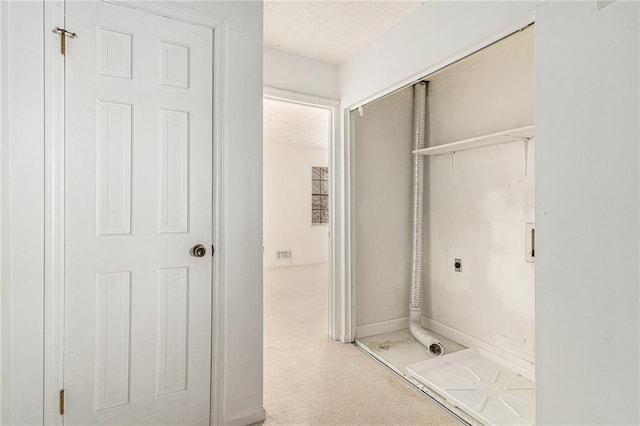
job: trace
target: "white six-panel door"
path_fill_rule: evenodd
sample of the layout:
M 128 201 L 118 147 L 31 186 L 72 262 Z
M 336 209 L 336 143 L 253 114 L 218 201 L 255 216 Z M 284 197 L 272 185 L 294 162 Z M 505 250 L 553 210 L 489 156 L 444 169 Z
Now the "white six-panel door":
M 68 44 L 66 59 L 66 225 L 65 246 L 66 250 L 64 384 L 66 397 L 65 423 L 69 425 L 110 424 L 209 424 L 211 345 L 212 136 L 212 30 L 117 5 L 94 1 L 66 3 L 66 27 L 80 36 Z M 189 250 L 199 243 L 207 248 L 205 257 L 193 257 Z

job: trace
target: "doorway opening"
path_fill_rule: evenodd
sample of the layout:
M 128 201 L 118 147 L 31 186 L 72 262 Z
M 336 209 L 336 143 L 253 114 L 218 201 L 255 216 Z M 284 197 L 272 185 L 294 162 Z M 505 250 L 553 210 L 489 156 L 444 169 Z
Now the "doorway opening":
M 329 266 L 329 186 L 329 146 L 331 134 L 331 119 L 329 110 L 268 98 L 264 100 L 264 184 L 263 220 L 264 224 L 264 266 L 266 270 L 317 265 Z
M 330 163 L 330 149 L 333 131 L 332 110 L 324 107 L 265 97 L 264 102 L 263 191 L 264 265 L 264 337 L 265 387 L 277 386 L 278 376 L 299 358 L 307 340 L 329 339 L 329 304 L 331 196 Z M 265 395 L 277 394 L 266 389 Z
M 263 216 L 264 236 L 264 251 L 263 262 L 265 277 L 265 320 L 271 315 L 291 311 L 282 305 L 309 304 L 310 310 L 302 309 L 309 315 L 315 311 L 313 321 L 318 333 L 326 337 L 328 312 L 327 303 L 330 255 L 329 251 L 330 197 L 329 157 L 332 129 L 331 111 L 325 108 L 301 104 L 280 99 L 264 98 Z M 270 331 L 268 323 L 264 330 Z

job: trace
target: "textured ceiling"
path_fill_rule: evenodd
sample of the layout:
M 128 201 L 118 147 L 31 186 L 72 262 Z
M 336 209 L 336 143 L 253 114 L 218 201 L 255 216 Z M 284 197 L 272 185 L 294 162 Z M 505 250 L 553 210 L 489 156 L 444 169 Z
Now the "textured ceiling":
M 264 45 L 270 47 L 336 64 L 340 64 L 371 42 L 422 4 L 421 0 L 381 0 L 373 1 L 335 0 L 265 0 L 264 5 Z
M 328 148 L 328 142 L 330 138 L 330 112 L 324 109 L 268 99 L 264 99 L 263 117 L 264 121 L 263 128 L 264 143 L 269 143 L 301 145 L 319 148 Z

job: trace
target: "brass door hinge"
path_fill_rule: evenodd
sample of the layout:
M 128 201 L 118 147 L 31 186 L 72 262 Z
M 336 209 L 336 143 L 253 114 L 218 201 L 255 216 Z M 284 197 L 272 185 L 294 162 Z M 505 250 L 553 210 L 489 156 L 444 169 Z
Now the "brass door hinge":
M 59 391 L 59 413 L 60 415 L 64 415 L 65 407 L 65 393 L 64 389 L 63 389 Z
M 66 55 L 66 38 L 68 37 L 72 39 L 74 39 L 78 37 L 76 33 L 68 31 L 65 29 L 57 27 L 53 28 L 53 32 L 60 35 L 60 52 L 62 55 Z

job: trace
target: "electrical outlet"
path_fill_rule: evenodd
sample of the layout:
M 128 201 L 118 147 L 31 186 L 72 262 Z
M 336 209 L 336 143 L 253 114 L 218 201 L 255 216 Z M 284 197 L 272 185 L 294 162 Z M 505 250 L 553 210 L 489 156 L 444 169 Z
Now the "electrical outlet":
M 462 259 L 456 258 L 454 260 L 454 267 L 456 272 L 462 272 Z

